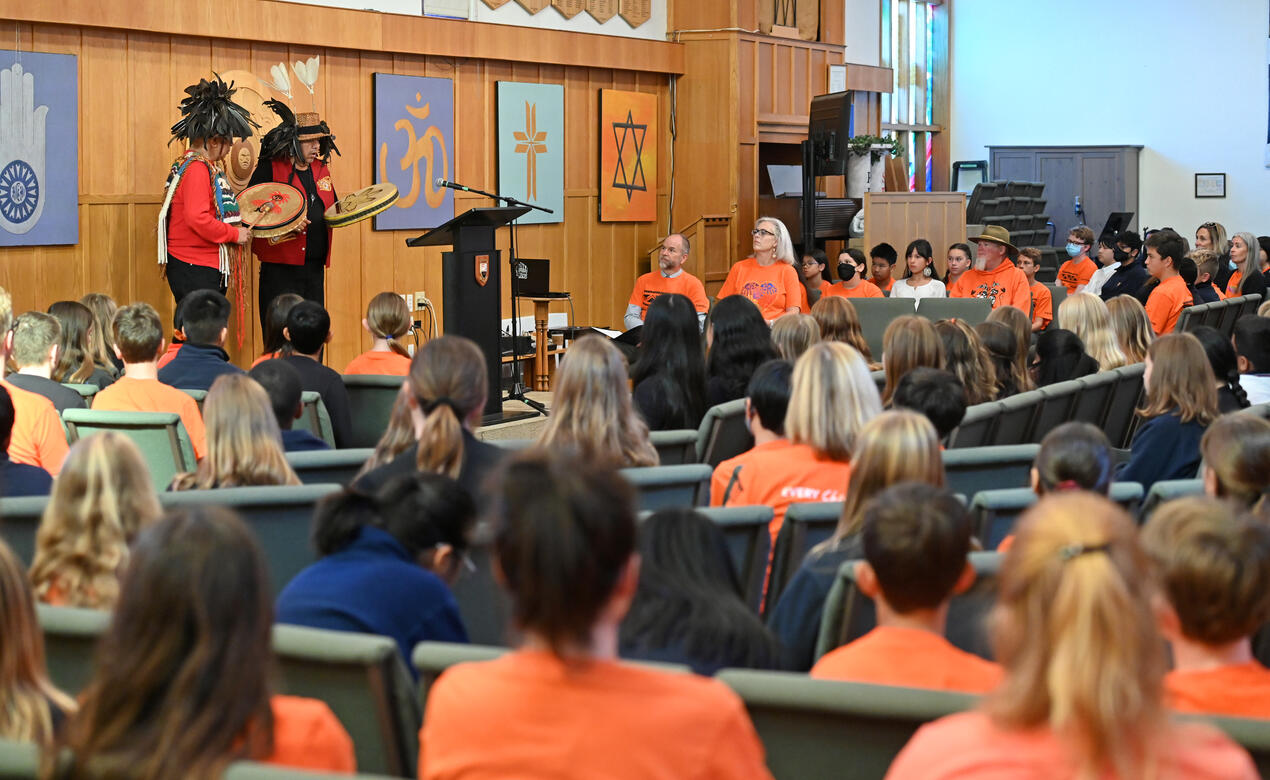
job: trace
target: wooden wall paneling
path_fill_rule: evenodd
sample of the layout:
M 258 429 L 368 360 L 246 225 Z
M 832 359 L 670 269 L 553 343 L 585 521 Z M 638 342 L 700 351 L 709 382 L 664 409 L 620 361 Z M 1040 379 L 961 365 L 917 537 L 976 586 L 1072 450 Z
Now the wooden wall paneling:
M 941 276 L 947 271 L 943 250 L 952 243 L 965 241 L 964 195 L 960 193 L 920 193 L 886 192 L 882 193 L 866 193 L 864 204 L 865 217 L 864 232 L 864 246 L 872 246 L 884 241 L 901 248 L 915 238 L 927 238 L 936 250 L 935 264 Z

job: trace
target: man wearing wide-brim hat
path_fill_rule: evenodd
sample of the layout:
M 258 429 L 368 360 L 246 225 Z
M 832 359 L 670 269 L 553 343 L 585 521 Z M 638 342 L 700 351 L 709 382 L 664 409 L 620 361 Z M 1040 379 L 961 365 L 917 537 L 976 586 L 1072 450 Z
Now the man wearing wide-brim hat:
M 331 152 L 338 154 L 331 131 L 316 112 L 295 114 L 284 104 L 274 99 L 265 102 L 280 118 L 281 122 L 262 138 L 260 160 L 249 184 L 254 185 L 272 181 L 288 184 L 304 193 L 307 201 L 306 214 L 293 232 L 278 238 L 253 240 L 253 251 L 261 262 L 258 290 L 258 311 L 263 329 L 265 314 L 271 301 L 278 295 L 292 292 L 324 306 L 324 269 L 329 266 L 332 230 L 326 224 L 324 213 L 338 199 L 328 167 Z
M 985 298 L 989 300 L 993 309 L 1012 305 L 1030 316 L 1031 300 L 1030 287 L 1026 275 L 1013 264 L 1019 250 L 1010 242 L 1009 231 L 998 225 L 986 225 L 980 235 L 967 239 L 977 244 L 976 258 L 972 267 L 964 273 L 948 291 L 949 297 L 976 298 Z

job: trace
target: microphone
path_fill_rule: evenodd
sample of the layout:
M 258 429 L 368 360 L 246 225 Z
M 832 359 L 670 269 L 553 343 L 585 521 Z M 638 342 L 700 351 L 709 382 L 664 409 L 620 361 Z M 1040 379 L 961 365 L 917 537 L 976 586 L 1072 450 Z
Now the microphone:
M 434 187 L 439 188 L 448 188 L 468 192 L 473 191 L 468 187 L 439 177 L 434 180 Z

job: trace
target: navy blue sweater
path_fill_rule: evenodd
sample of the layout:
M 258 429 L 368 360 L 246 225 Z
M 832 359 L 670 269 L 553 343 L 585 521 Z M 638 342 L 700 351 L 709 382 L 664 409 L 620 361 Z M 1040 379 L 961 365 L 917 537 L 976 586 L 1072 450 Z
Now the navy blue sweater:
M 788 583 L 768 618 L 768 627 L 782 646 L 782 666 L 792 671 L 808 671 L 815 661 L 815 649 L 821 625 L 824 606 L 839 569 L 844 562 L 863 558 L 861 538 L 858 534 L 843 540 L 833 547 L 809 553 Z
M 1130 460 L 1122 465 L 1116 476 L 1117 481 L 1139 482 L 1147 492 L 1155 482 L 1163 480 L 1192 479 L 1196 477 L 1201 463 L 1200 442 L 1207 427 L 1194 420 L 1183 423 L 1175 411 L 1145 420 L 1133 437 Z
M 226 374 L 243 374 L 243 370 L 228 362 L 228 354 L 219 346 L 185 343 L 170 362 L 158 371 L 158 379 L 165 384 L 181 389 L 193 389 L 208 390 L 217 377 Z

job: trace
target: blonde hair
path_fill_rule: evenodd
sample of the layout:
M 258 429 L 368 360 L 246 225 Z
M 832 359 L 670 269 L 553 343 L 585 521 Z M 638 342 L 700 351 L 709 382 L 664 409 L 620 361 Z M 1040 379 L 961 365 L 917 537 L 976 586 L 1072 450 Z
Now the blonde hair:
M 1137 298 L 1129 295 L 1118 295 L 1106 302 L 1112 330 L 1116 335 L 1127 364 L 1142 363 L 1154 338 L 1154 332 L 1144 306 Z
M 820 457 L 844 462 L 850 459 L 854 450 L 856 437 L 865 424 L 881 412 L 881 402 L 874 382 L 862 356 L 849 346 L 838 342 L 822 342 L 813 346 L 797 360 L 792 377 L 790 398 L 785 419 L 785 433 L 792 443 L 810 445 Z
M 942 320 L 933 325 L 943 344 L 944 368 L 955 375 L 961 381 L 965 391 L 966 405 L 973 405 L 995 400 L 997 388 L 996 371 L 989 354 L 975 330 L 961 320 Z
M 128 563 L 130 543 L 142 528 L 154 522 L 162 514 L 145 460 L 134 443 L 120 433 L 102 432 L 81 440 L 71 447 L 40 522 L 30 577 L 40 600 L 61 600 L 73 607 L 112 608 L 119 594 L 117 575 Z
M 855 534 L 860 530 L 866 505 L 878 494 L 893 485 L 903 482 L 919 482 L 941 488 L 945 486 L 945 474 L 939 437 L 932 423 L 924 415 L 908 410 L 892 410 L 880 414 L 865 425 L 858 433 L 843 510 L 833 536 L 825 545 L 831 545 Z
M 0 636 L 3 640 L 0 644 L 0 738 L 48 746 L 53 741 L 54 733 L 50 703 L 69 715 L 77 709 L 74 701 L 51 683 L 46 673 L 43 636 L 38 620 L 31 587 L 19 561 L 4 541 L 0 539 Z
M 394 292 L 381 292 L 371 299 L 367 309 L 365 322 L 373 338 L 386 340 L 391 351 L 409 359 L 410 355 L 405 346 L 395 340 L 409 331 L 411 324 L 411 315 L 404 300 Z
M 462 466 L 465 447 L 463 433 L 465 420 L 485 405 L 487 392 L 487 373 L 484 356 L 475 343 L 463 337 L 443 336 L 426 342 L 412 360 L 404 391 L 411 394 L 424 421 L 418 437 L 416 470 L 458 478 Z
M 1028 360 L 1031 341 L 1031 321 L 1028 315 L 1018 308 L 1011 306 L 1003 306 L 989 312 L 986 322 L 998 322 L 1009 327 L 1015 335 L 1016 345 L 1014 373 L 1020 392 L 1035 388 L 1029 371 Z
M 1196 421 L 1205 426 L 1218 417 L 1216 380 L 1204 349 L 1196 337 L 1189 333 L 1169 333 L 1153 342 L 1147 354 L 1152 366 L 1150 384 L 1145 389 L 1146 405 L 1137 412 L 1145 419 L 1177 411 L 1181 422 Z
M 781 358 L 792 362 L 796 360 L 813 345 L 820 341 L 820 326 L 812 316 L 798 313 L 787 313 L 778 318 L 772 325 L 771 334 L 772 342 Z
M 1265 494 L 1270 487 L 1270 422 L 1254 413 L 1237 413 L 1220 416 L 1206 430 L 1201 440 L 1200 449 L 1205 467 L 1212 470 L 1216 479 L 1216 497 L 1230 499 L 1259 513 L 1268 505 Z
M 855 349 L 870 363 L 874 360 L 867 342 L 862 333 L 862 327 L 857 311 L 849 299 L 841 296 L 824 296 L 811 307 L 811 316 L 815 319 L 819 326 L 821 340 L 842 342 Z
M 207 442 L 206 453 L 194 472 L 178 475 L 171 486 L 173 490 L 207 489 L 221 487 L 264 485 L 297 485 L 301 483 L 285 458 L 279 427 L 267 394 L 259 383 L 246 374 L 224 374 L 215 380 L 208 391 L 203 407 Z
M 90 334 L 90 354 L 94 362 L 112 372 L 115 371 L 114 357 L 113 320 L 118 308 L 116 302 L 108 295 L 101 293 L 88 293 L 79 300 L 93 313 L 94 327 Z
M 573 342 L 564 358 L 558 376 L 550 417 L 537 442 L 536 448 L 547 451 L 573 449 L 587 461 L 617 468 L 658 465 L 659 456 L 649 439 L 648 426 L 634 409 L 629 389 L 626 362 L 609 339 L 591 336 Z
M 1067 297 L 1059 306 L 1059 322 L 1062 328 L 1072 331 L 1083 343 L 1086 351 L 1099 365 L 1099 371 L 1106 371 L 1127 365 L 1126 355 L 1119 345 L 1107 305 L 1097 295 L 1081 292 Z
M 1265 317 L 1270 316 L 1270 300 L 1266 300 L 1260 304 L 1257 310 L 1257 316 Z
M 927 319 L 913 315 L 906 315 L 894 319 L 884 332 L 882 361 L 885 373 L 885 386 L 881 396 L 883 403 L 889 403 L 901 378 L 911 370 L 919 367 L 944 368 L 943 344 L 932 323 Z
M 414 426 L 407 395 L 403 385 L 403 390 L 399 392 L 393 406 L 387 426 L 372 453 L 357 474 L 355 479 L 387 463 L 417 444 Z
M 762 223 L 768 223 L 774 227 L 777 241 L 774 251 L 775 259 L 798 268 L 798 259 L 795 254 L 793 244 L 788 229 L 781 220 L 773 217 L 759 217 L 754 224 L 755 229 Z
M 1156 739 L 1165 733 L 1166 719 L 1162 703 L 1162 680 L 1167 665 L 1151 606 L 1152 578 L 1132 520 L 1123 510 L 1103 497 L 1087 492 L 1066 492 L 1047 495 L 1025 513 L 1019 523 L 1016 541 L 1006 556 L 1000 575 L 998 600 L 990 622 L 994 654 L 1006 671 L 1006 679 L 986 701 L 987 712 L 1001 727 L 1022 730 L 1049 727 L 1072 747 L 1083 777 L 1101 777 L 1110 769 L 1118 778 L 1153 776 Z

